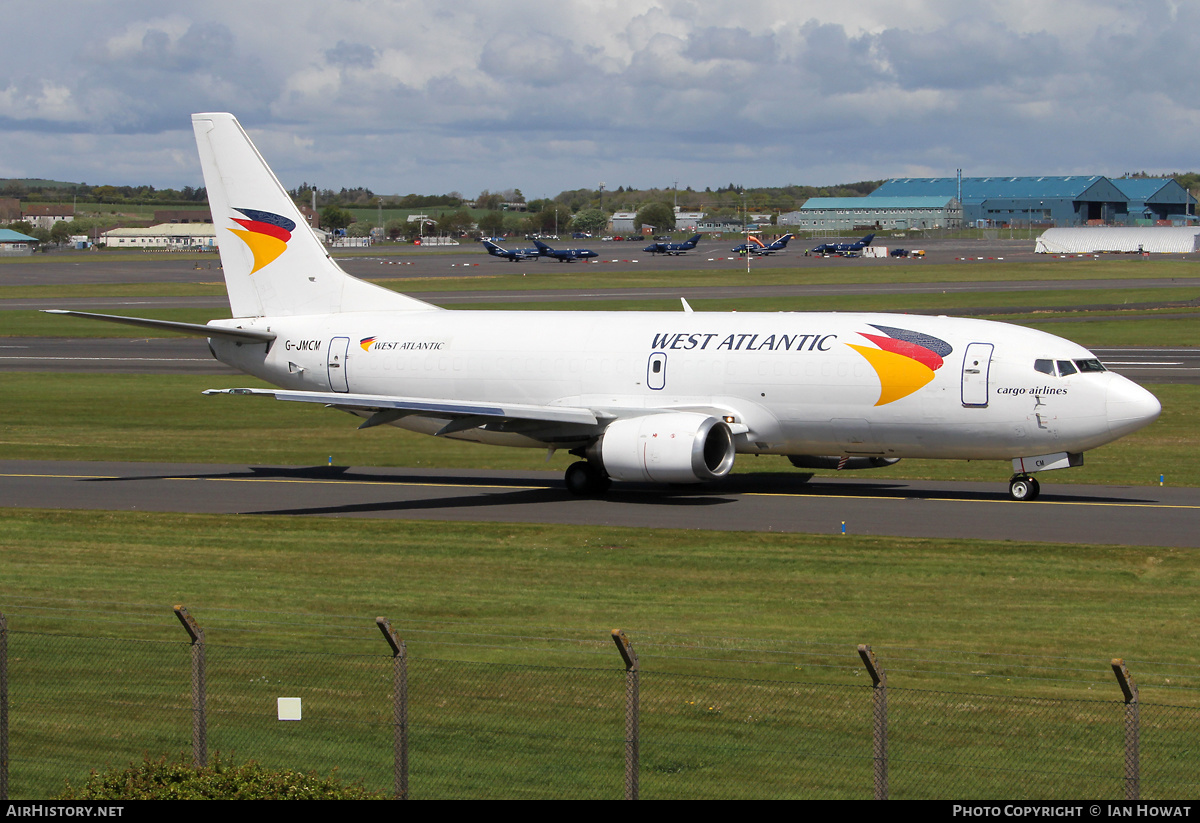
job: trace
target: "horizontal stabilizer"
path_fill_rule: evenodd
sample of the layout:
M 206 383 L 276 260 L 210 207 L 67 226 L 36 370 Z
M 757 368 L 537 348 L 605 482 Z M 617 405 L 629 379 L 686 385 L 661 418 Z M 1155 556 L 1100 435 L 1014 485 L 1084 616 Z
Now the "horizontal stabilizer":
M 170 321 L 82 312 L 69 310 L 41 310 L 45 313 L 73 316 L 146 328 L 208 338 L 221 338 L 244 342 L 268 343 L 276 339 L 276 335 L 271 332 L 221 327 Z

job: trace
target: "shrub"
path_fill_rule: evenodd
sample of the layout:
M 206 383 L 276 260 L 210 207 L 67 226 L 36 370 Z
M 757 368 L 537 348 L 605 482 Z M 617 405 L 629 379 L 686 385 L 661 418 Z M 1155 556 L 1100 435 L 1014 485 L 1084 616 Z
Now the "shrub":
M 237 765 L 217 754 L 210 758 L 210 765 L 199 769 L 193 766 L 185 752 L 178 761 L 170 762 L 165 755 L 154 761 L 147 757 L 140 763 L 131 763 L 128 767 L 99 772 L 93 771 L 84 786 L 75 789 L 68 783 L 64 793 L 55 799 L 72 800 L 156 800 L 237 799 L 242 800 L 387 799 L 389 795 L 368 791 L 359 784 L 344 784 L 336 775 L 327 777 L 285 769 L 269 769 L 253 761 Z

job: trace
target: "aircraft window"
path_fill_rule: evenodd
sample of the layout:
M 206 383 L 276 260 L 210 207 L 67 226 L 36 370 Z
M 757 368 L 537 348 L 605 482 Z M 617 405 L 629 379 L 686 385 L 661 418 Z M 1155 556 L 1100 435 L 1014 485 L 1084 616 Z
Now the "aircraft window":
M 1076 367 L 1069 361 L 1057 361 L 1057 364 L 1060 376 L 1068 376 L 1076 373 L 1077 371 Z
M 1036 371 L 1049 375 L 1054 375 L 1055 373 L 1053 361 L 1049 359 L 1036 359 L 1034 367 Z
M 1099 359 L 1074 360 L 1075 365 L 1079 368 L 1080 372 L 1100 372 L 1107 371 Z

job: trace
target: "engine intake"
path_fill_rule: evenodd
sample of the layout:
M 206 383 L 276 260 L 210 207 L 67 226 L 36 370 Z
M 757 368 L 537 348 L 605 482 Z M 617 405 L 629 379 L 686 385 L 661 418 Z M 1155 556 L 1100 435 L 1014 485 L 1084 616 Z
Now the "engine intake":
M 598 459 L 606 473 L 615 480 L 663 483 L 694 483 L 715 480 L 727 475 L 734 464 L 735 448 L 732 432 L 726 423 L 714 417 L 696 413 L 678 412 L 653 414 L 611 422 L 588 455 Z

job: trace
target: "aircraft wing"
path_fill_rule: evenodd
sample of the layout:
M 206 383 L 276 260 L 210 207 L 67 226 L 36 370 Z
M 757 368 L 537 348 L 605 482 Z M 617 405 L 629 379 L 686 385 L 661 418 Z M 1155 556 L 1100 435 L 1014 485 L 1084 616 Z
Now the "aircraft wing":
M 250 388 L 206 389 L 205 395 L 223 394 L 265 396 L 284 401 L 316 403 L 369 417 L 359 428 L 367 428 L 395 421 L 407 415 L 449 420 L 436 434 L 443 435 L 491 424 L 504 430 L 512 430 L 515 424 L 522 427 L 540 424 L 574 429 L 579 437 L 597 433 L 611 418 L 596 413 L 589 409 L 577 407 L 495 403 L 471 401 L 450 401 L 427 398 Z
M 660 413 L 687 411 L 701 413 L 733 420 L 738 410 L 723 406 L 681 404 L 655 408 L 609 408 L 598 410 L 580 407 L 521 404 L 502 404 L 467 400 L 450 401 L 425 398 L 252 388 L 206 389 L 205 395 L 227 394 L 271 397 L 277 400 L 314 403 L 350 412 L 367 418 L 359 429 L 390 423 L 409 415 L 448 421 L 435 434 L 444 435 L 488 425 L 491 430 L 523 432 L 559 440 L 577 440 L 596 436 L 614 419 Z M 728 422 L 733 435 L 744 434 L 750 430 L 743 422 Z

